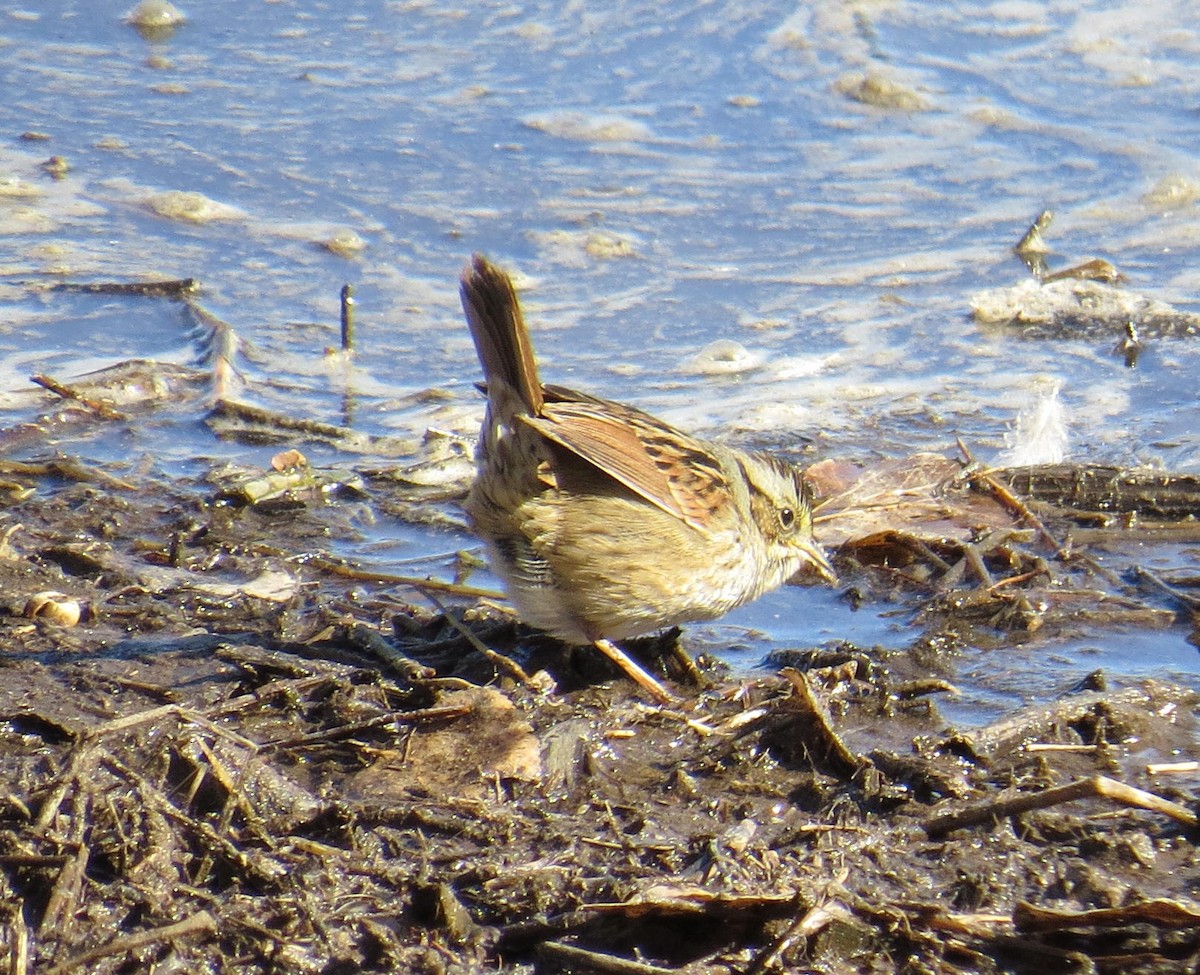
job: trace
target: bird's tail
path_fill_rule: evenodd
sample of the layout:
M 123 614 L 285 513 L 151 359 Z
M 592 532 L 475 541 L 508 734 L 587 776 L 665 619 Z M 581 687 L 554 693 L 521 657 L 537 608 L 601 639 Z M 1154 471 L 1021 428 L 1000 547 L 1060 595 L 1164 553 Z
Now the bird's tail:
M 528 332 L 514 287 L 509 275 L 478 253 L 461 274 L 460 292 L 463 307 L 483 371 L 492 408 L 503 413 L 520 408 L 531 415 L 539 415 L 543 404 L 543 392 Z M 512 402 L 513 393 L 519 404 Z

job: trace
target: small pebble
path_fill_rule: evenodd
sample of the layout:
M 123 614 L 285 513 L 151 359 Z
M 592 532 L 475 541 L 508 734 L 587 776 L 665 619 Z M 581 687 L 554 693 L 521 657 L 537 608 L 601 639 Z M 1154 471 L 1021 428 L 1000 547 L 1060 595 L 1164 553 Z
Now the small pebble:
M 366 242 L 361 236 L 351 229 L 339 229 L 329 237 L 319 243 L 332 253 L 344 258 L 353 258 L 360 254 L 367 246 Z
M 737 374 L 747 372 L 763 366 L 764 358 L 760 353 L 753 353 L 741 344 L 730 340 L 717 340 L 707 345 L 685 364 L 684 370 L 689 373 L 707 375 Z
M 186 21 L 185 15 L 177 8 L 166 0 L 143 0 L 126 15 L 126 21 L 140 30 L 158 30 L 177 27 Z
M 39 165 L 41 169 L 56 180 L 62 180 L 71 169 L 69 162 L 63 156 L 53 155 Z
M 225 219 L 236 219 L 243 216 L 242 212 L 233 207 L 211 199 L 198 192 L 174 191 L 168 191 L 154 194 L 147 198 L 146 203 L 158 215 L 166 218 L 200 224 Z

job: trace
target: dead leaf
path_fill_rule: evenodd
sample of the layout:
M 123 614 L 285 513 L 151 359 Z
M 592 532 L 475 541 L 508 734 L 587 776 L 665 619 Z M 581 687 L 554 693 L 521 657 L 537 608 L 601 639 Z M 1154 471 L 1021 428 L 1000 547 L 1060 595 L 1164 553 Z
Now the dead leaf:
M 437 707 L 465 706 L 468 712 L 441 724 L 417 726 L 410 732 L 400 752 L 388 755 L 350 779 L 347 790 L 360 797 L 374 799 L 403 798 L 415 793 L 439 796 L 482 797 L 494 795 L 493 778 L 539 781 L 542 775 L 540 745 L 529 724 L 502 692 L 490 687 L 473 687 L 438 695 Z

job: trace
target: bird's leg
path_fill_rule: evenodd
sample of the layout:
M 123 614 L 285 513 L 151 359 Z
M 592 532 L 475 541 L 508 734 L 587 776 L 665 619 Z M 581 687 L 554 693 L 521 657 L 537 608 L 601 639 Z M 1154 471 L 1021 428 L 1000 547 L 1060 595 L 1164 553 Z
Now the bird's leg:
M 609 640 L 601 638 L 593 641 L 594 646 L 614 663 L 632 680 L 661 704 L 666 705 L 678 704 L 678 699 L 673 695 L 657 680 L 629 656 L 625 651 Z

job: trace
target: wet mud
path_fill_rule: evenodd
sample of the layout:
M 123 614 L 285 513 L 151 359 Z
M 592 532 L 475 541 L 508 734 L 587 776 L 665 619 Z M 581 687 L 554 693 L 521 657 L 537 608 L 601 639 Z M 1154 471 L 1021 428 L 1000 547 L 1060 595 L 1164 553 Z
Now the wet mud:
M 205 971 L 241 972 L 896 972 L 1193 971 L 1200 960 L 1196 800 L 1194 691 L 1160 680 L 1109 686 L 1101 673 L 1059 699 L 1014 712 L 986 727 L 952 727 L 937 702 L 953 692 L 955 633 L 1027 625 L 1042 605 L 1026 591 L 1024 612 L 1014 595 L 1037 579 L 1036 535 L 1018 535 L 974 553 L 950 536 L 937 546 L 894 531 L 842 546 L 839 564 L 863 599 L 903 591 L 928 603 L 926 634 L 902 655 L 845 645 L 780 651 L 775 672 L 735 677 L 702 657 L 691 667 L 673 632 L 630 648 L 680 696 L 672 707 L 646 700 L 591 650 L 565 648 L 516 625 L 494 600 L 469 588 L 371 576 L 322 554 L 366 506 L 402 510 L 404 485 L 375 475 L 348 492 L 306 490 L 249 503 L 220 480 L 172 484 L 59 463 L 11 472 L 0 556 L 4 679 L 0 684 L 0 936 L 9 972 Z M 974 565 L 1025 580 L 988 591 L 969 571 Z

